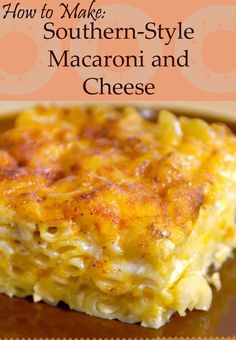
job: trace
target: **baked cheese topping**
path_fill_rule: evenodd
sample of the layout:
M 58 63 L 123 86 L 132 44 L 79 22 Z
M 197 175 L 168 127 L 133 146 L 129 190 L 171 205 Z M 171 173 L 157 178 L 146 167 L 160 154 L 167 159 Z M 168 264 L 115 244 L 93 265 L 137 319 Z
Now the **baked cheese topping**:
M 128 322 L 140 322 L 144 326 L 157 328 L 163 325 L 176 310 L 182 315 L 195 308 L 206 310 L 210 307 L 212 293 L 208 282 L 213 282 L 208 273 L 209 267 L 214 265 L 217 271 L 236 245 L 236 230 L 234 222 L 236 190 L 236 138 L 224 124 L 209 124 L 202 120 L 182 117 L 178 118 L 166 111 L 161 111 L 156 122 L 144 119 L 136 108 L 98 107 L 60 108 L 37 108 L 23 112 L 17 116 L 14 127 L 0 135 L 0 291 L 12 296 L 33 296 L 35 301 L 43 300 L 54 305 L 63 300 L 71 308 L 96 316 Z

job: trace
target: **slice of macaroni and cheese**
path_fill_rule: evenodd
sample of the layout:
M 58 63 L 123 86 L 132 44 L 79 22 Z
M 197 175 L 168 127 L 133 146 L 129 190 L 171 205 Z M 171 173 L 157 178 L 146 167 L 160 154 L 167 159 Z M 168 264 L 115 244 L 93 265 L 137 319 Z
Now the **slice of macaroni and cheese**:
M 14 127 L 0 134 L 0 291 L 10 296 L 33 296 L 35 302 L 42 300 L 54 305 L 63 300 L 72 309 L 100 317 L 132 323 L 140 322 L 142 326 L 158 328 L 167 322 L 172 314 L 177 311 L 183 317 L 191 309 L 208 310 L 211 304 L 212 296 L 211 283 L 220 288 L 218 270 L 236 246 L 235 208 L 236 204 L 236 138 L 228 128 L 221 124 L 209 124 L 200 119 L 178 118 L 169 112 L 161 111 L 156 122 L 146 120 L 133 108 L 99 107 L 85 108 L 37 108 L 23 112 L 16 117 Z

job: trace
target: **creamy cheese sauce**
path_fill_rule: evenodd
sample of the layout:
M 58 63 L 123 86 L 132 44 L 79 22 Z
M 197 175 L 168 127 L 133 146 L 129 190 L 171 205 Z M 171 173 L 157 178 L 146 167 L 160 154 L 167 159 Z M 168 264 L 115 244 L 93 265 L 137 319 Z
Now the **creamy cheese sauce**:
M 221 299 L 216 300 L 213 307 L 208 313 L 208 314 L 196 312 L 194 315 L 192 312 L 188 316 L 189 321 L 185 318 L 181 320 L 178 316 L 174 319 L 178 321 L 173 321 L 164 329 L 167 329 L 167 334 L 163 329 L 160 331 L 152 330 L 136 329 L 139 332 L 140 336 L 153 336 L 158 335 L 169 336 L 175 334 L 176 336 L 181 335 L 191 335 L 191 336 L 204 334 L 204 326 L 210 331 L 209 336 L 214 335 L 213 333 L 217 323 L 218 326 L 220 319 L 226 318 L 227 310 L 234 310 L 228 306 L 235 296 L 236 275 L 232 276 L 233 271 L 231 266 L 228 274 L 224 272 L 225 280 L 223 278 L 223 288 L 224 286 L 224 281 L 228 282 L 228 284 L 225 282 L 225 288 L 220 293 Z M 0 119 L 0 133 L 12 127 L 13 126 L 14 118 L 4 118 L 4 117 Z M 109 334 L 109 336 L 122 336 L 122 329 L 126 329 L 127 326 L 132 331 L 132 327 L 115 322 L 114 322 L 118 327 L 118 331 L 116 327 L 116 331 L 115 334 Z M 50 324 L 50 318 L 47 317 L 47 313 L 42 312 L 42 314 L 39 319 L 39 323 Z M 14 320 L 14 308 L 9 315 L 13 315 L 13 328 L 18 330 L 21 323 L 16 316 Z M 72 323 L 68 322 L 68 332 L 66 335 L 66 326 L 61 335 L 59 336 L 65 336 L 68 334 L 73 335 L 73 327 L 71 328 Z M 101 325 L 96 328 L 98 328 L 105 330 L 106 328 L 106 321 L 101 321 Z M 88 323 L 91 324 L 94 320 L 94 325 L 96 325 L 96 319 L 92 320 L 90 317 L 83 316 L 84 319 L 88 318 Z M 4 297 L 0 297 L 0 301 L 1 299 L 7 305 L 9 300 Z M 16 301 L 15 306 L 17 306 L 18 301 L 15 300 L 10 302 L 10 307 L 15 305 L 13 301 Z M 65 318 L 64 320 L 65 315 L 62 311 L 61 316 L 62 314 L 63 324 L 66 324 Z M 177 333 L 181 327 L 178 325 L 184 325 L 182 329 L 182 333 Z M 45 306 L 45 311 L 49 310 L 49 307 L 43 305 L 42 311 Z M 203 314 L 204 319 L 202 322 L 199 314 Z M 32 309 L 37 310 L 36 305 L 32 305 Z M 76 332 L 79 330 L 75 322 L 75 327 Z M 32 311 L 29 307 L 29 311 L 28 315 L 31 315 Z M 69 312 L 67 318 L 69 321 L 69 318 L 72 312 Z M 0 325 L 0 331 L 2 331 L 2 327 L 5 327 L 5 325 Z M 59 314 L 61 313 L 54 310 L 55 315 Z M 225 301 L 222 297 L 222 294 L 225 294 Z M 221 304 L 224 300 L 224 309 Z M 235 131 L 234 125 L 230 127 Z M 6 308 L 2 308 L 3 313 Z M 203 322 L 204 320 L 208 320 L 208 322 Z M 190 322 L 193 318 L 194 322 Z M 81 332 L 80 336 L 84 336 Z M 27 316 L 27 313 L 22 313 Z M 135 335 L 135 327 L 134 332 L 133 336 Z M 221 333 L 224 334 L 231 334 L 229 333 Z M 97 334 L 100 336 L 101 332 Z M 1 316 L 1 310 L 0 312 L 0 318 Z M 194 316 L 191 318 L 191 314 Z M 1 303 L 2 307 L 4 304 Z M 44 319 L 46 321 L 41 321 Z M 86 333 L 86 328 L 84 332 Z M 81 314 L 79 317 L 81 318 Z M 30 329 L 30 327 L 26 330 Z M 32 332 L 32 328 L 30 331 Z M 76 319 L 76 313 L 75 316 Z

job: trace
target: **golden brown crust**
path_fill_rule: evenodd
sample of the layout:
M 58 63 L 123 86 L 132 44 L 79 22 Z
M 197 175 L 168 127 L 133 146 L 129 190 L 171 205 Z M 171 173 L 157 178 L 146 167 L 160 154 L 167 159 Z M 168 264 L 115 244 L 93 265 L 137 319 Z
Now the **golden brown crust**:
M 51 304 L 63 301 L 73 309 L 86 312 L 91 315 L 130 322 L 141 322 L 142 326 L 160 328 L 176 310 L 184 316 L 189 309 L 209 310 L 212 294 L 208 281 L 219 285 L 219 278 L 216 273 L 210 279 L 208 269 L 213 266 L 219 268 L 236 247 L 235 210 L 236 184 L 236 139 L 225 126 L 217 124 L 210 125 L 199 119 L 178 118 L 168 112 L 160 112 L 157 123 L 144 120 L 134 108 L 98 107 L 89 108 L 36 108 L 18 115 L 13 128 L 0 135 L 0 291 L 12 296 L 24 297 L 32 295 L 35 302 L 42 300 Z
M 213 185 L 220 176 L 216 170 L 216 166 L 236 145 L 231 133 L 223 126 L 214 125 L 201 128 L 196 136 L 189 134 L 188 122 L 183 118 L 182 125 L 182 133 L 177 141 L 170 131 L 164 136 L 161 124 L 146 121 L 133 109 L 118 111 L 110 108 L 102 110 L 92 109 L 47 109 L 39 108 L 30 113 L 24 113 L 17 118 L 14 128 L 2 134 L 0 138 L 0 195 L 8 205 L 14 208 L 23 219 L 59 226 L 64 222 L 69 222 L 76 233 L 91 233 L 106 245 L 111 242 L 119 241 L 122 249 L 137 247 L 144 257 L 153 242 L 163 239 L 169 239 L 176 244 L 189 235 L 200 210 L 206 199 L 210 199 L 207 195 L 208 187 Z M 204 141 L 209 137 L 208 143 Z

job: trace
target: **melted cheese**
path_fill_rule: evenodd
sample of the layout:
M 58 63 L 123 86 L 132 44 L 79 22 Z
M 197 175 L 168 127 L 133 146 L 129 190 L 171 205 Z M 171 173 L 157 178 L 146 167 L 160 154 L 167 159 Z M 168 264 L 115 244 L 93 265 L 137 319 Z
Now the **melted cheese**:
M 80 107 L 68 109 L 50 108 L 37 108 L 20 114 L 16 119 L 14 127 L 0 135 L 0 290 L 11 296 L 33 296 L 35 301 L 43 300 L 54 305 L 63 300 L 73 309 L 109 319 L 117 318 L 126 322 L 140 322 L 144 326 L 157 328 L 163 325 L 176 310 L 182 315 L 194 308 L 207 310 L 211 302 L 211 289 L 207 281 L 209 268 L 213 263 L 218 269 L 231 254 L 236 244 L 236 229 L 234 223 L 236 188 L 236 138 L 223 124 L 210 124 L 198 119 L 178 118 L 166 111 L 160 114 L 157 122 L 146 121 L 134 108 L 99 107 L 87 108 Z

